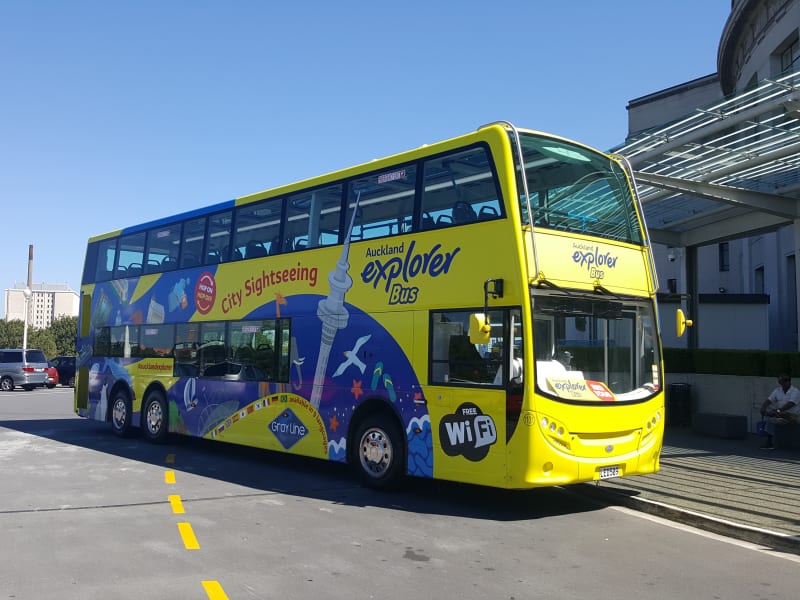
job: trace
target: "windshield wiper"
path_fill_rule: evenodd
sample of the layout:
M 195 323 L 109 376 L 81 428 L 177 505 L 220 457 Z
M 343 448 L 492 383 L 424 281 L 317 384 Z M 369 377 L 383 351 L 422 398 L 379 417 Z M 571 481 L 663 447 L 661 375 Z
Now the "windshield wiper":
M 599 283 L 595 282 L 594 285 L 594 292 L 597 294 L 601 294 L 608 295 L 615 298 L 619 300 L 624 300 L 624 297 L 611 291 Z
M 562 287 L 544 278 L 540 278 L 536 285 L 539 288 L 547 288 L 559 291 L 569 296 L 573 295 L 573 292 L 568 289 Z

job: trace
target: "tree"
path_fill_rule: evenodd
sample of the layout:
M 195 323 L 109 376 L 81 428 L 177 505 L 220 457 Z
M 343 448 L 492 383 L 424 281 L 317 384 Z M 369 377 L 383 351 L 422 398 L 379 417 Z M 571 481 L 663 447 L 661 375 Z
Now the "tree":
M 62 355 L 76 355 L 77 317 L 69 316 L 62 316 L 52 321 L 48 328 L 38 329 L 29 326 L 27 348 L 41 349 L 49 359 Z M 21 348 L 24 334 L 24 324 L 22 320 L 0 320 L 0 348 Z
M 17 319 L 12 321 L 0 320 L 0 347 L 5 348 L 21 348 L 22 345 L 24 324 L 22 320 Z
M 55 344 L 56 352 L 53 356 L 70 355 L 76 355 L 76 349 L 77 325 L 78 321 L 77 317 L 69 316 L 62 316 L 53 320 L 48 328 L 53 338 Z
M 57 355 L 57 350 L 55 341 L 49 328 L 39 329 L 33 329 L 29 328 L 28 335 L 28 342 L 27 347 L 42 350 L 45 355 L 49 359 Z

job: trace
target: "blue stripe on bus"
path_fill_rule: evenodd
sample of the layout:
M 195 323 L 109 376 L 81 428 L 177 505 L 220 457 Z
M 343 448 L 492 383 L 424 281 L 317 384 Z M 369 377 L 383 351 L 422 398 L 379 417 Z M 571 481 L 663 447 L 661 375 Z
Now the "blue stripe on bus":
M 138 232 L 171 223 L 180 222 L 195 217 L 213 214 L 224 210 L 233 209 L 235 206 L 235 199 L 231 199 L 223 202 L 171 216 L 151 221 L 122 229 L 119 235 L 124 235 Z

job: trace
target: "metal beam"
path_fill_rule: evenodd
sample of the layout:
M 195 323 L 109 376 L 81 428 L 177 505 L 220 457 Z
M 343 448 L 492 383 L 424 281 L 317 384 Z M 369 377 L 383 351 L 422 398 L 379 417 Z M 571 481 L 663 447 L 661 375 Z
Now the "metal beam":
M 736 175 L 747 169 L 751 169 L 768 163 L 775 162 L 787 157 L 800 153 L 800 141 L 770 152 L 738 162 L 730 166 L 714 170 L 696 181 L 703 181 L 718 180 L 730 175 Z M 646 204 L 668 196 L 673 192 L 667 191 L 642 197 L 642 203 Z M 637 177 L 641 174 L 646 174 L 642 171 L 636 171 Z
M 713 115 L 717 118 L 706 124 L 700 124 L 686 133 L 671 134 L 669 131 L 675 124 L 670 125 L 661 130 L 657 130 L 645 135 L 653 140 L 653 147 L 638 153 L 634 151 L 629 154 L 625 154 L 625 147 L 621 148 L 619 152 L 627 156 L 632 165 L 639 166 L 668 152 L 688 143 L 707 138 L 713 135 L 732 129 L 741 123 L 753 120 L 757 122 L 758 118 L 765 113 L 782 108 L 785 103 L 792 98 L 791 91 L 781 91 L 765 102 L 757 104 L 755 107 L 742 111 L 737 114 L 733 111 L 725 114 L 721 108 L 715 115 L 714 110 L 702 111 L 705 115 Z M 689 121 L 695 113 L 684 121 Z
M 651 242 L 676 247 L 683 247 L 682 235 L 679 233 L 667 230 L 661 229 L 648 228 L 650 236 Z
M 791 219 L 795 218 L 798 214 L 798 201 L 792 198 L 722 185 L 690 180 L 644 172 L 635 172 L 636 181 L 674 192 L 686 194 L 722 202 L 739 207 L 745 207 Z
M 685 232 L 681 234 L 682 246 L 700 246 L 748 236 L 769 231 L 774 231 L 792 222 L 790 219 L 783 218 L 761 212 L 753 212 L 721 220 L 713 224 L 707 224 Z

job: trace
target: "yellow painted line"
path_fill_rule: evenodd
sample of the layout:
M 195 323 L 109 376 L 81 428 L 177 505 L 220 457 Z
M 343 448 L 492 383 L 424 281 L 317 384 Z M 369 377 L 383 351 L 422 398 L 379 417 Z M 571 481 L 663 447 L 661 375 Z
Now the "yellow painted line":
M 228 600 L 228 596 L 227 596 L 218 581 L 202 581 L 202 584 L 208 596 L 209 600 Z
M 175 484 L 175 472 L 170 470 L 166 471 L 165 472 L 165 483 L 170 484 Z
M 190 523 L 186 522 L 179 522 L 177 525 L 185 546 L 186 550 L 196 550 L 201 548 L 196 538 Z
M 185 513 L 185 512 L 180 495 L 171 495 L 167 497 L 172 507 L 173 514 L 181 514 Z
M 166 464 L 174 464 L 175 460 L 175 454 L 173 453 L 171 453 L 167 455 L 165 460 Z

